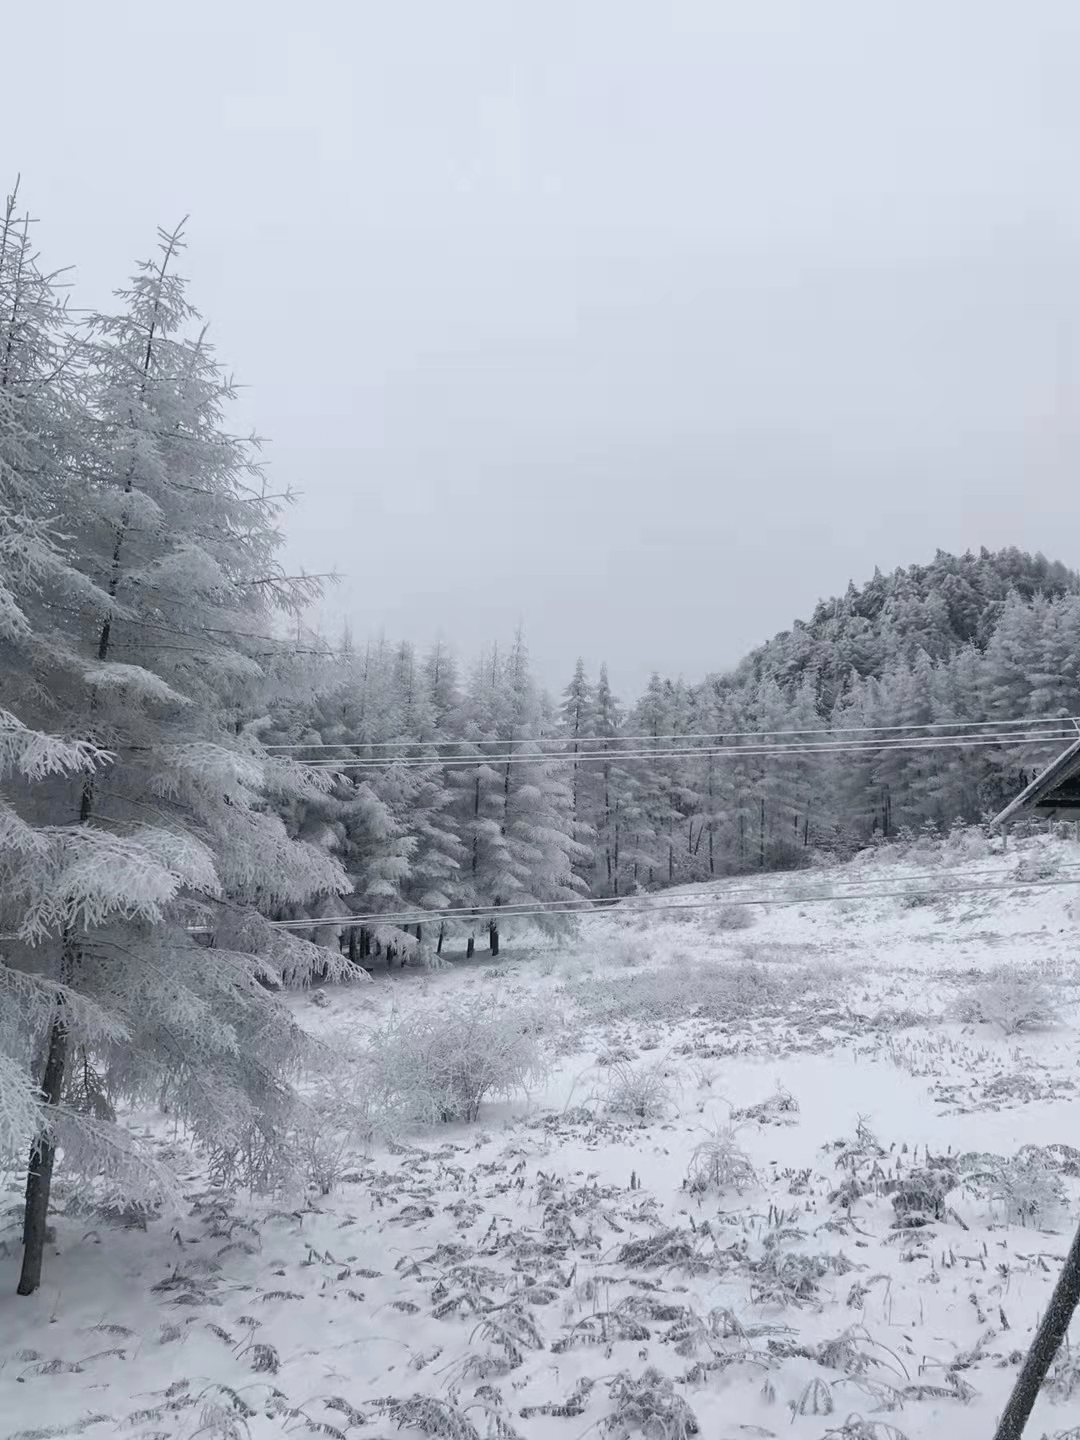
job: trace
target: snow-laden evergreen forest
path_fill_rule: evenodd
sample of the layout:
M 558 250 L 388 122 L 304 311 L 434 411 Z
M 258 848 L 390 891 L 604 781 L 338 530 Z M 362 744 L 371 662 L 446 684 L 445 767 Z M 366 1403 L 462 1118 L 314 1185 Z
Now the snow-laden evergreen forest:
M 535 1158 L 546 1242 L 520 1243 L 523 1292 L 512 1305 L 478 1260 L 448 1235 L 414 1275 L 436 1281 L 435 1318 L 468 1318 L 501 1357 L 470 1373 L 493 1433 L 514 1440 L 493 1382 L 523 1364 L 526 1352 L 647 1343 L 650 1324 L 677 1322 L 673 1353 L 697 1357 L 695 1384 L 730 1365 L 768 1370 L 795 1356 L 809 1375 L 791 1417 L 832 1413 L 814 1364 L 872 1383 L 910 1402 L 964 1403 L 969 1395 L 957 1360 L 929 1379 L 862 1325 L 888 1267 L 854 1286 L 841 1348 L 783 1350 L 788 1324 L 625 1296 L 562 1337 L 544 1334 L 528 1306 L 549 1304 L 630 1225 L 667 1236 L 653 1259 L 619 1263 L 701 1277 L 761 1216 L 691 1221 L 681 1229 L 662 1203 L 637 1193 L 676 1105 L 674 1071 L 641 1052 L 671 1053 L 660 1030 L 704 1004 L 752 1026 L 741 1039 L 678 1034 L 701 1065 L 755 1052 L 765 1028 L 788 1055 L 800 1049 L 795 1033 L 891 1036 L 927 1019 L 889 1010 L 889 974 L 865 979 L 874 1014 L 858 1026 L 837 999 L 837 974 L 817 962 L 803 982 L 781 981 L 789 932 L 758 956 L 738 932 L 754 927 L 747 907 L 835 902 L 838 928 L 862 894 L 844 865 L 925 847 L 890 895 L 905 912 L 947 872 L 959 897 L 989 872 L 997 887 L 1072 882 L 1061 836 L 1046 874 L 1010 870 L 979 828 L 1072 736 L 1080 712 L 1080 576 L 1017 550 L 933 558 L 821 604 L 730 672 L 690 681 L 656 674 L 639 697 L 613 694 L 606 670 L 579 666 L 552 697 L 532 668 L 522 632 L 475 659 L 317 633 L 306 618 L 324 580 L 283 565 L 283 524 L 291 497 L 278 491 L 254 440 L 230 430 L 231 377 L 208 340 L 184 279 L 184 235 L 160 235 L 107 314 L 66 311 L 62 278 L 43 273 L 14 199 L 0 227 L 0 1164 L 10 1178 L 11 1206 L 0 1241 L 29 1297 L 67 1269 L 57 1227 L 105 1234 L 104 1265 L 118 1225 L 173 1224 L 186 1304 L 207 1307 L 220 1267 L 184 1273 L 183 1246 L 218 1240 L 254 1256 L 236 1196 L 274 1196 L 287 1217 L 321 1211 L 343 1177 L 399 1198 L 404 1181 L 363 1171 L 375 1144 L 480 1119 L 492 1098 L 548 1082 L 553 1058 L 600 1044 L 607 1077 L 572 1144 L 589 1151 L 615 1137 L 626 1155 L 629 1190 L 571 1190 L 548 1174 L 540 1151 L 483 1152 L 490 1174 L 516 1174 Z M 746 1269 L 752 1306 L 814 1305 L 837 1259 L 779 1262 L 811 1206 L 810 1156 L 794 1149 L 781 1184 L 766 1152 L 747 1154 L 731 1130 L 686 1157 L 688 1195 L 768 1191 L 771 1256 Z M 360 1399 L 336 1405 L 340 1425 L 216 1381 L 212 1406 L 189 1388 L 150 1408 L 141 1435 L 341 1433 L 362 1422 Z M 920 1171 L 926 1221 L 982 1224 L 946 1198 L 958 1186 L 997 1205 L 1002 1223 L 1041 1223 L 1061 1201 L 1072 1161 L 1047 1150 L 1037 1175 L 932 1159 Z M 650 938 L 619 930 L 672 891 L 737 967 L 715 995 L 706 955 L 670 949 L 670 970 L 635 1010 L 620 1010 L 628 981 L 552 973 L 594 952 L 605 912 L 601 966 L 636 975 Z M 840 1189 L 815 1217 L 833 1235 L 861 1234 L 852 1206 L 889 1195 L 887 1151 L 857 1116 Z M 693 1412 L 672 1377 L 655 1369 L 613 1393 L 618 1425 L 650 1434 L 694 1434 Z M 424 988 L 483 955 L 535 962 L 538 991 L 503 1008 L 449 987 L 440 1001 Z M 962 1023 L 992 1026 L 1005 1013 L 1010 1035 L 1066 1013 L 1047 989 L 995 971 Z M 431 1220 L 436 1191 L 462 1231 L 503 1221 L 458 1176 L 448 1150 L 408 1224 Z M 453 1393 L 386 1404 L 397 1424 L 472 1440 L 479 1433 Z M 595 1383 L 572 1366 L 534 1416 L 581 1414 Z M 1047 1098 L 1011 1054 L 1001 1096 Z M 324 1227 L 306 1263 L 368 1276 L 330 1255 L 340 1244 Z M 272 1373 L 279 1348 L 210 1329 Z M 787 1126 L 786 1090 L 743 1114 Z M 964 1244 L 940 1238 L 921 1258 L 956 1269 Z M 311 1022 L 332 995 L 353 997 L 337 1029 Z M 823 891 L 776 872 L 835 867 Z M 914 1076 L 933 1058 L 908 1047 L 899 1061 Z

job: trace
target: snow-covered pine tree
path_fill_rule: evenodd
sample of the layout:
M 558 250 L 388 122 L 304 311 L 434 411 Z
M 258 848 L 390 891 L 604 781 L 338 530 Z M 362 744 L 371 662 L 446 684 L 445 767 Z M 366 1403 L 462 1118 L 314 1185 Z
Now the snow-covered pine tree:
M 490 923 L 491 909 L 517 887 L 503 822 L 505 806 L 504 769 L 498 765 L 499 751 L 510 742 L 501 686 L 501 669 L 496 651 L 482 657 L 470 677 L 454 720 L 460 759 L 472 758 L 473 764 L 458 763 L 448 770 L 448 780 L 454 796 L 449 813 L 464 854 L 460 892 L 461 907 L 474 911 L 468 925 L 467 955 L 473 954 L 477 925 Z
M 670 748 L 670 741 L 664 738 L 672 732 L 671 694 L 657 672 L 653 672 L 644 693 L 628 717 L 628 728 L 635 737 L 633 748 L 640 753 L 629 767 L 635 783 L 636 819 L 631 832 L 632 842 L 638 857 L 636 878 L 640 884 L 670 883 L 672 855 L 672 830 L 678 816 L 672 802 L 672 777 L 670 764 L 657 753 Z
M 574 839 L 585 851 L 574 868 L 581 878 L 588 885 L 595 862 L 592 844 L 597 834 L 592 816 L 594 799 L 588 766 L 578 758 L 581 752 L 596 749 L 593 736 L 594 716 L 594 691 L 588 680 L 583 659 L 579 658 L 576 663 L 574 674 L 563 694 L 558 723 L 559 734 L 563 737 L 570 760 L 571 813 Z
M 923 794 L 941 829 L 949 827 L 958 819 L 968 823 L 978 820 L 985 808 L 986 784 L 992 772 L 992 762 L 985 748 L 953 745 L 927 754 L 927 776 Z M 982 719 L 982 654 L 971 645 L 966 645 L 953 656 L 934 666 L 932 710 L 942 736 L 953 737 L 972 733 Z
M 575 838 L 569 766 L 562 757 L 541 758 L 547 705 L 534 680 L 523 635 L 519 629 L 507 659 L 504 682 L 509 701 L 507 710 L 512 752 L 522 749 L 529 758 L 507 763 L 504 773 L 504 827 L 511 843 L 511 852 L 522 885 L 515 898 L 518 904 L 563 905 L 579 900 L 588 888 L 575 869 L 589 859 L 588 848 Z M 542 928 L 565 931 L 568 927 L 565 917 L 553 909 L 550 920 L 540 915 L 536 921 Z
M 45 781 L 86 786 L 93 771 L 111 758 L 100 747 L 28 726 L 12 710 L 44 709 L 33 672 L 40 640 L 24 606 L 28 596 L 75 593 L 81 587 L 60 553 L 49 499 L 56 491 L 64 452 L 78 426 L 77 398 L 64 349 L 63 317 L 51 277 L 41 272 L 29 241 L 29 219 L 17 220 L 15 193 L 8 197 L 0 237 L 0 559 L 0 832 L 0 1100 L 0 1158 L 14 1164 L 33 1150 L 49 1164 L 61 1134 L 49 1106 L 59 1104 L 63 1074 L 59 1066 L 33 1077 L 28 1060 L 36 1034 L 26 1010 L 36 1005 L 48 1027 L 58 992 L 33 985 L 13 965 L 10 952 L 20 943 L 26 901 L 37 894 L 43 876 L 58 868 L 59 849 L 48 806 L 27 804 Z M 36 1252 L 43 1242 L 45 1215 L 26 1206 L 24 1237 Z
M 453 798 L 442 759 L 449 739 L 445 715 L 439 716 L 440 694 L 430 688 L 427 667 L 418 663 L 411 646 L 403 643 L 398 650 L 396 673 L 402 752 L 408 763 L 398 767 L 397 785 L 399 802 L 413 845 L 404 893 L 407 904 L 423 911 L 445 910 L 455 905 L 464 850 L 452 827 L 448 811 Z M 440 953 L 446 926 L 439 922 L 435 949 Z M 416 941 L 423 939 L 419 922 L 416 927 Z
M 495 649 L 478 666 L 463 698 L 456 727 L 460 753 L 475 757 L 475 765 L 454 765 L 447 774 L 455 796 L 450 812 L 462 847 L 461 901 L 474 911 L 474 924 L 487 931 L 496 954 L 499 942 L 498 911 L 502 906 L 579 900 L 585 887 L 572 868 L 588 854 L 573 838 L 572 798 L 564 759 L 541 757 L 542 702 L 531 677 L 527 652 L 520 633 L 504 660 Z M 476 930 L 470 933 L 468 952 L 472 952 Z M 549 924 L 561 923 L 556 915 Z
M 1007 722 L 1031 715 L 1032 676 L 1040 676 L 1040 653 L 1043 647 L 1044 623 L 1048 602 L 1037 598 L 1033 604 L 1014 589 L 1007 596 L 984 652 L 984 709 L 987 720 Z M 1039 765 L 1030 747 L 1009 747 L 993 750 L 993 759 L 998 775 L 998 793 L 1003 796 L 1013 794 L 1037 773 Z
M 669 798 L 673 814 L 669 831 L 669 884 L 698 878 L 702 872 L 698 863 L 698 851 L 704 826 L 702 816 L 708 799 L 699 788 L 700 773 L 692 737 L 699 727 L 698 700 L 695 688 L 686 686 L 681 677 L 670 689 L 669 714 L 672 722 L 673 748 L 683 753 L 671 757 L 669 764 Z
M 694 688 L 691 699 L 690 728 L 700 754 L 689 761 L 691 782 L 697 797 L 696 812 L 696 834 L 692 825 L 688 840 L 689 850 L 697 873 L 711 878 L 718 874 L 718 865 L 722 863 L 718 845 L 718 836 L 723 823 L 721 768 L 723 762 L 716 754 L 720 742 L 715 738 L 723 732 L 719 696 L 714 683 L 706 682 Z
M 642 882 L 652 855 L 640 846 L 641 832 L 648 827 L 640 800 L 638 778 L 631 760 L 622 758 L 624 715 L 619 702 L 612 689 L 606 665 L 601 663 L 594 704 L 594 732 L 597 738 L 598 759 L 588 761 L 586 768 L 592 778 L 596 859 L 593 868 L 593 893 L 610 896 L 626 895 Z
M 450 736 L 454 716 L 460 704 L 461 698 L 459 691 L 457 665 L 454 656 L 443 642 L 439 641 L 430 649 L 423 662 L 423 667 L 427 695 L 433 723 L 438 734 L 442 736 Z
M 750 727 L 759 733 L 751 743 L 763 752 L 751 761 L 753 807 L 748 818 L 752 844 L 743 847 L 751 853 L 758 868 L 786 868 L 799 863 L 807 846 L 811 810 L 821 806 L 814 798 L 818 791 L 823 756 L 806 748 L 822 738 L 815 735 L 820 726 L 816 711 L 813 682 L 810 676 L 789 699 L 775 677 L 761 680 L 750 692 L 753 718 Z
M 299 1055 L 302 1035 L 263 981 L 307 974 L 329 955 L 268 928 L 263 916 L 274 906 L 341 889 L 343 872 L 321 849 L 291 840 L 269 801 L 318 788 L 316 779 L 291 762 L 271 760 L 244 724 L 260 713 L 265 664 L 279 652 L 274 614 L 300 608 L 316 589 L 311 579 L 285 575 L 276 559 L 275 502 L 266 496 L 248 446 L 225 432 L 222 415 L 232 391 L 204 340 L 184 335 L 196 317 L 174 267 L 182 236 L 162 235 L 159 258 L 140 267 L 117 315 L 96 317 L 88 333 L 81 422 L 49 433 L 34 416 L 37 444 L 50 463 L 21 494 L 18 524 L 39 526 L 55 516 L 59 565 L 14 595 L 30 636 L 14 673 L 4 669 L 4 694 L 20 724 L 115 758 L 81 777 L 27 773 L 6 797 L 17 818 L 45 838 L 4 895 L 3 1003 L 15 1066 L 31 1066 L 39 1092 L 29 1159 L 21 1294 L 39 1285 L 54 1160 L 60 1145 L 68 1165 L 130 1197 L 148 1199 L 150 1169 L 112 1115 L 121 1098 L 162 1100 L 199 1142 L 221 1154 L 274 1143 L 291 1114 L 290 1069 Z M 192 928 L 212 931 L 213 948 L 200 943 Z

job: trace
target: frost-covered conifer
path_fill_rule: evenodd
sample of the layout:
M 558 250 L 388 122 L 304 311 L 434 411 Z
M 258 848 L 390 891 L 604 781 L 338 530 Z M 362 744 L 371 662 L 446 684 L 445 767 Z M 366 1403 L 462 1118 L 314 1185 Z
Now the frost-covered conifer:
M 5 668 L 3 702 L 11 708 L 6 805 L 32 836 L 16 882 L 4 887 L 0 1010 L 5 1076 L 31 1066 L 34 1086 L 21 1294 L 38 1286 L 54 1155 L 130 1196 L 148 1199 L 160 1180 L 112 1118 L 118 1099 L 158 1098 L 203 1144 L 221 1152 L 275 1139 L 290 1111 L 289 1071 L 300 1050 L 300 1033 L 263 982 L 303 977 L 328 954 L 267 927 L 273 907 L 335 893 L 345 884 L 341 868 L 323 849 L 292 839 L 274 805 L 320 788 L 310 771 L 268 756 L 247 723 L 261 714 L 266 671 L 280 652 L 274 615 L 295 610 L 314 592 L 310 579 L 284 575 L 276 559 L 275 504 L 266 496 L 249 447 L 223 428 L 231 389 L 194 321 L 176 265 L 182 237 L 163 234 L 159 257 L 140 268 L 116 315 L 95 317 L 85 340 L 77 419 L 48 398 L 20 421 L 42 472 L 36 486 L 5 476 L 3 497 L 16 526 L 52 534 L 48 563 L 15 576 L 14 669 Z M 56 737 L 50 764 L 34 768 L 26 759 L 42 732 Z M 16 1090 L 13 1112 L 26 1126 L 25 1090 Z

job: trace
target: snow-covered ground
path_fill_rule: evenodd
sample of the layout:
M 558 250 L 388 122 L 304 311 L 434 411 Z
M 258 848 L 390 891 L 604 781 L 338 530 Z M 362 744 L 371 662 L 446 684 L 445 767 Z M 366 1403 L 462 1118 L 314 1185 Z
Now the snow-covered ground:
M 393 1010 L 489 999 L 507 1016 L 541 1014 L 552 1066 L 534 1094 L 485 1104 L 476 1125 L 446 1125 L 346 1157 L 332 1192 L 266 1200 L 213 1194 L 192 1159 L 187 1214 L 130 1230 L 59 1213 L 40 1293 L 17 1299 L 14 1202 L 0 1269 L 0 1439 L 68 1434 L 156 1436 L 388 1435 L 400 1427 L 431 1435 L 580 1440 L 588 1432 L 711 1437 L 986 1437 L 1007 1395 L 1070 1240 L 1080 1188 L 1077 914 L 1080 846 L 1039 839 L 994 855 L 976 842 L 865 857 L 844 868 L 716 885 L 714 901 L 660 896 L 649 910 L 613 907 L 561 947 L 507 935 L 503 956 L 430 974 L 406 972 L 293 1000 L 304 1023 L 338 1047 L 356 1045 Z M 1080 1356 L 1065 1354 L 1030 1424 L 1032 1436 L 1063 1434 L 1080 1419 Z M 754 896 L 786 896 L 783 906 L 724 908 Z M 1016 877 L 1058 881 L 1045 889 L 1016 890 Z

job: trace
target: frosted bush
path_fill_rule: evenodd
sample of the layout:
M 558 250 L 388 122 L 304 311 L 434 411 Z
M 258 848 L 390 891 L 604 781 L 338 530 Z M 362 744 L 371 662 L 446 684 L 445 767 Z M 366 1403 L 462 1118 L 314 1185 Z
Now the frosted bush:
M 791 1007 L 810 994 L 832 988 L 840 971 L 827 965 L 775 967 L 748 960 L 741 963 L 700 963 L 687 956 L 682 963 L 670 963 L 661 969 L 640 970 L 618 977 L 594 977 L 586 984 L 569 985 L 566 992 L 585 1016 L 598 1022 L 659 1024 L 682 1020 L 691 1015 L 724 1021 L 790 1013 Z
M 646 962 L 650 957 L 649 947 L 640 937 L 625 935 L 612 938 L 597 952 L 597 958 L 602 964 L 623 968 L 634 968 Z
M 1022 855 L 1018 860 L 1014 872 L 1014 879 L 1020 883 L 1027 883 L 1044 881 L 1056 878 L 1060 873 L 1062 865 L 1062 853 L 1040 847 Z
M 667 1113 L 671 1100 L 670 1086 L 667 1080 L 663 1061 L 635 1066 L 623 1061 L 618 1061 L 611 1066 L 606 1103 L 609 1111 L 642 1120 L 660 1119 Z
M 993 852 L 990 840 L 984 830 L 977 826 L 958 825 L 950 831 L 943 847 L 943 855 L 947 864 L 956 865 L 989 857 Z
M 603 1426 L 604 1432 L 613 1440 L 628 1440 L 632 1436 L 643 1436 L 655 1440 L 688 1440 L 699 1433 L 699 1424 L 689 1404 L 676 1390 L 672 1379 L 650 1365 L 639 1377 L 633 1377 L 626 1371 L 622 1371 L 610 1382 L 609 1393 L 613 1407 Z
M 459 1001 L 430 1004 L 394 1016 L 372 1037 L 367 1057 L 371 1088 L 379 1109 L 391 1124 L 426 1124 L 476 1121 L 482 1103 L 490 1097 L 507 1097 L 522 1091 L 543 1077 L 546 1067 L 540 1040 L 545 1021 L 537 1007 L 511 1005 L 487 995 Z
M 910 888 L 899 897 L 898 903 L 901 909 L 913 909 L 931 906 L 934 902 L 933 896 L 927 892 L 914 888 Z
M 340 1179 L 363 1158 L 378 1128 L 375 1099 L 366 1066 L 353 1055 L 335 1056 L 327 1053 L 325 1066 L 313 1081 L 291 1137 L 291 1157 L 298 1181 L 324 1195 L 330 1194 Z
M 967 1023 L 988 1023 L 996 1025 L 1007 1035 L 1052 1025 L 1059 1019 L 1059 1012 L 1055 993 L 1043 980 L 1016 964 L 999 966 L 973 982 L 958 998 L 954 1007 L 957 1018 Z
M 739 1193 L 757 1183 L 757 1176 L 751 1161 L 737 1141 L 734 1127 L 724 1127 L 717 1130 L 694 1149 L 685 1183 L 687 1189 L 696 1194 L 714 1191 L 722 1192 L 732 1189 Z
M 835 896 L 835 887 L 831 882 L 821 879 L 817 880 L 803 880 L 790 883 L 788 887 L 788 893 L 792 900 L 800 901 L 829 899 Z
M 748 905 L 727 904 L 720 907 L 713 918 L 712 927 L 719 931 L 737 931 L 752 928 L 756 921 L 756 916 L 753 909 Z
M 1023 1147 L 1012 1157 L 973 1153 L 960 1157 L 959 1163 L 966 1189 L 989 1201 L 1007 1223 L 1026 1226 L 1045 1226 L 1059 1219 L 1067 1197 L 1062 1178 L 1062 1158 L 1051 1149 L 1028 1145 Z

